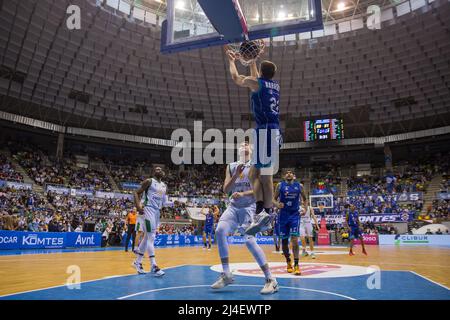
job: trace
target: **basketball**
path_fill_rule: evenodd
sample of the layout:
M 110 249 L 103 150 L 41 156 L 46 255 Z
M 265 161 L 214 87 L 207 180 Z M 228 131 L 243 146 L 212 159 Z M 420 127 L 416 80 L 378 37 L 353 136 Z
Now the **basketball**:
M 242 42 L 239 49 L 239 53 L 242 58 L 243 59 L 247 61 L 256 59 L 259 56 L 260 52 L 260 46 L 257 41 L 246 41 Z

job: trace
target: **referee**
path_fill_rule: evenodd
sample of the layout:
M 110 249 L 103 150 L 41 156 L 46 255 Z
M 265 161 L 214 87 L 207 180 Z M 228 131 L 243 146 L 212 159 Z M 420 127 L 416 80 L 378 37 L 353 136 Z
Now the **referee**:
M 125 252 L 128 252 L 128 247 L 131 235 L 132 237 L 132 251 L 134 251 L 136 234 L 135 228 L 136 224 L 137 214 L 135 207 L 133 210 L 129 212 L 126 218 L 127 226 L 127 234 L 125 248 Z

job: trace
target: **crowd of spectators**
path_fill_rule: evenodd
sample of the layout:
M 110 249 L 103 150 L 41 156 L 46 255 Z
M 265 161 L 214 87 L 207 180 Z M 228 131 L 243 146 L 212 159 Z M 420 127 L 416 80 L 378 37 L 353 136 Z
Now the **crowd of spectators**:
M 330 194 L 338 194 L 340 190 L 341 181 L 341 177 L 337 166 L 329 165 L 326 165 L 318 167 L 312 167 L 311 170 L 312 176 L 310 185 L 311 195 Z
M 133 208 L 134 204 L 130 199 L 122 198 L 90 198 L 86 196 L 76 197 L 64 194 L 59 194 L 49 191 L 47 194 L 47 198 L 50 204 L 52 204 L 57 210 L 70 213 L 81 214 L 85 216 L 105 215 L 106 216 L 125 216 L 129 210 Z
M 0 180 L 16 181 L 21 182 L 23 181 L 23 177 L 20 173 L 16 171 L 12 163 L 7 158 L 4 154 L 0 154 Z
M 183 224 L 185 225 L 179 225 L 164 223 L 163 223 L 158 227 L 157 234 L 179 235 L 197 235 L 198 230 L 195 226 L 191 224 L 189 225 Z
M 397 201 L 395 196 L 391 195 L 382 195 L 384 196 L 373 194 L 375 195 L 364 195 L 341 197 L 335 198 L 334 207 L 330 212 L 334 214 L 343 214 L 345 211 L 344 206 L 347 204 L 353 204 L 360 214 L 398 214 L 407 213 L 416 214 L 423 208 L 423 200 L 421 199 L 412 201 L 402 202 Z
M 96 230 L 115 243 L 120 240 L 126 227 L 124 220 L 125 215 L 134 206 L 132 200 L 122 199 L 102 199 L 59 194 L 52 192 L 41 194 L 28 190 L 15 190 L 0 186 L 0 229 L 32 231 L 81 231 L 86 221 L 94 222 Z M 449 192 L 448 162 L 425 161 L 420 163 L 405 163 L 395 168 L 393 173 L 388 174 L 393 183 L 387 183 L 387 177 L 355 177 L 347 180 L 348 196 L 340 196 L 341 177 L 337 167 L 329 166 L 312 170 L 311 194 L 324 194 L 332 193 L 334 197 L 334 208 L 326 210 L 326 214 L 343 214 L 345 204 L 354 204 L 361 214 L 419 213 L 423 208 L 423 200 L 398 201 L 397 195 L 407 192 L 418 192 L 425 191 L 429 182 L 435 173 L 444 173 L 443 180 L 440 186 L 440 192 Z M 78 167 L 74 157 L 67 155 L 63 160 L 59 161 L 47 156 L 44 151 L 29 145 L 25 147 L 19 143 L 10 147 L 15 159 L 38 185 L 55 184 L 75 188 L 103 190 L 109 192 L 112 188 L 107 173 L 91 168 Z M 167 184 L 169 195 L 180 198 L 187 198 L 187 202 L 176 201 L 174 207 L 164 207 L 161 212 L 161 219 L 166 220 L 190 219 L 187 206 L 202 206 L 198 199 L 221 199 L 219 206 L 220 214 L 224 211 L 226 204 L 222 201 L 225 196 L 222 191 L 225 166 L 186 166 L 181 170 L 177 167 L 167 166 L 164 180 Z M 151 176 L 152 163 L 145 161 L 123 160 L 119 162 L 101 159 L 107 166 L 111 175 L 119 186 L 124 182 L 139 183 Z M 450 205 L 449 200 L 434 200 L 427 213 L 429 219 L 449 219 Z M 14 166 L 4 155 L 0 155 L 0 179 L 23 181 L 23 177 L 14 170 Z M 163 224 L 159 232 L 163 234 L 195 234 L 198 230 L 192 225 Z M 393 226 L 365 224 L 363 229 L 366 234 L 385 233 L 389 234 L 397 232 Z M 346 234 L 341 225 L 329 226 L 340 233 Z
M 433 202 L 431 208 L 424 218 L 424 220 L 432 219 L 445 220 L 450 220 L 450 201 L 449 199 L 443 200 L 445 199 L 440 199 L 438 200 L 433 200 Z
M 36 184 L 41 185 L 49 184 L 58 185 L 64 185 L 73 188 L 88 189 L 103 190 L 108 191 L 112 190 L 109 179 L 105 173 L 91 168 L 78 167 L 76 162 L 70 154 L 65 155 L 64 159 L 59 161 L 47 156 L 44 161 L 45 152 L 41 149 L 29 145 L 23 146 L 20 145 L 11 147 L 14 159 L 22 166 L 30 177 Z

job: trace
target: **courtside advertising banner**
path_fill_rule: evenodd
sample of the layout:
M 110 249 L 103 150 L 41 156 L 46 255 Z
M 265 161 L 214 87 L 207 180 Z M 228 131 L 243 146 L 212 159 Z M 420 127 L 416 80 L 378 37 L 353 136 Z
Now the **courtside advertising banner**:
M 450 192 L 437 192 L 436 195 L 436 197 L 440 200 L 450 200 Z
M 181 235 L 166 235 L 157 235 L 155 239 L 155 246 L 161 247 L 162 246 L 175 246 L 194 245 L 203 244 L 203 240 L 202 236 L 198 236 L 188 235 L 189 236 Z M 228 236 L 228 244 L 245 244 L 245 239 L 241 236 Z M 256 239 L 258 244 L 273 244 L 273 237 L 266 236 L 256 237 Z M 214 237 L 212 237 L 212 243 L 214 243 Z
M 186 235 L 170 235 L 164 234 L 162 235 L 157 235 L 155 239 L 155 246 L 175 246 L 194 245 L 198 244 L 203 243 L 202 236 Z M 214 242 L 214 240 L 212 237 L 212 242 Z
M 394 223 L 399 222 L 397 223 L 412 221 L 414 220 L 414 213 L 408 213 L 404 213 L 394 214 L 379 214 L 359 215 L 359 219 L 361 223 L 369 223 L 367 222 L 376 223 Z M 345 224 L 345 215 L 338 214 L 340 215 L 327 215 L 325 216 L 327 224 Z M 321 220 L 321 215 L 316 215 L 319 224 Z
M 379 244 L 382 245 L 435 245 L 450 246 L 450 235 L 379 235 Z
M 0 187 L 5 187 L 12 188 L 17 190 L 21 189 L 32 190 L 32 184 L 26 183 L 17 182 L 11 181 L 0 180 Z
M 407 192 L 395 194 L 389 194 L 367 195 L 362 195 L 357 193 L 359 192 L 350 192 L 352 191 L 348 192 L 348 197 L 354 197 L 358 198 L 362 200 L 366 199 L 377 200 L 384 202 L 388 200 L 393 200 L 396 202 L 412 202 L 420 200 L 424 199 L 423 198 L 423 192 Z
M 100 247 L 101 243 L 101 233 L 79 232 L 26 232 L 10 231 L 0 230 L 0 250 L 9 249 L 60 249 L 67 248 L 96 247 Z
M 371 245 L 378 245 L 378 235 L 364 234 L 363 233 L 363 238 L 364 244 Z M 360 240 L 359 239 L 355 239 L 354 242 L 356 244 L 360 244 Z

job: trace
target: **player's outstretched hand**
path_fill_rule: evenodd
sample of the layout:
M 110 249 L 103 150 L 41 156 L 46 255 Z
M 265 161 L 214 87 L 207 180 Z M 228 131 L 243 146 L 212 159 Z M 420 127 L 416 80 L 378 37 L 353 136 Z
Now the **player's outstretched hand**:
M 226 53 L 230 62 L 234 62 L 236 59 L 236 55 L 234 51 L 228 48 L 226 51 Z

